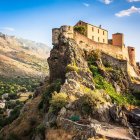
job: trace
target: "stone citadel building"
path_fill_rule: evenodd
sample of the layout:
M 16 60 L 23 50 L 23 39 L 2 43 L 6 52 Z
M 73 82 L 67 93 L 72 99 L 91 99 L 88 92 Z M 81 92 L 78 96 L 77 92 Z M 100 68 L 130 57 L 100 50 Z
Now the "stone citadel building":
M 59 36 L 60 34 L 66 37 L 66 38 L 70 38 L 74 39 L 79 46 L 83 49 L 85 49 L 88 51 L 95 50 L 99 50 L 111 56 L 120 60 L 126 60 L 128 64 L 128 70 L 131 73 L 132 77 L 139 77 L 139 73 L 140 69 L 139 63 L 136 63 L 135 54 L 135 48 L 130 46 L 126 47 L 124 44 L 124 35 L 121 33 L 116 33 L 112 35 L 112 39 L 108 39 L 108 31 L 104 29 L 103 30 L 101 26 L 98 27 L 82 21 L 80 21 L 74 26 L 61 26 L 60 28 L 56 28 L 52 29 L 52 41 L 53 45 L 57 45 Z M 81 34 L 75 31 L 74 28 L 76 26 L 84 26 L 86 31 L 84 35 Z

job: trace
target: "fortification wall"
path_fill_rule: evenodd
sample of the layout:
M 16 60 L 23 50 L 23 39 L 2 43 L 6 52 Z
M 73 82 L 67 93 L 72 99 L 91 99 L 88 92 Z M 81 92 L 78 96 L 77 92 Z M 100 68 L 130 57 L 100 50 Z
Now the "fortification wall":
M 65 36 L 67 38 L 71 38 L 75 40 L 76 42 L 80 47 L 80 48 L 85 49 L 88 51 L 95 50 L 99 50 L 109 55 L 110 56 L 112 56 L 112 62 L 117 65 L 118 65 L 122 68 L 126 69 L 132 77 L 137 77 L 137 73 L 133 67 L 133 66 L 130 65 L 129 58 L 128 48 L 123 46 L 114 46 L 110 44 L 100 43 L 94 42 L 94 41 L 79 33 L 74 31 L 72 26 L 62 26 L 59 28 L 54 28 L 52 31 L 52 37 L 53 45 L 57 45 L 59 42 L 59 36 Z M 127 60 L 125 61 L 123 63 L 123 60 Z
M 61 28 L 56 28 L 52 29 L 52 43 L 53 45 L 57 45 L 59 42 L 59 36 L 62 35 L 60 36 L 65 36 L 67 38 L 74 38 L 74 31 L 72 26 L 68 26 L 64 25 L 64 26 L 59 27 Z
M 123 71 L 127 72 L 127 61 L 125 60 L 121 60 L 113 57 L 105 53 L 102 53 L 101 58 L 104 65 L 109 63 L 110 65 L 117 68 L 121 68 Z
M 80 34 L 76 32 L 74 32 L 74 38 L 77 43 L 78 44 L 79 44 L 81 48 L 91 51 L 89 50 L 97 50 L 97 49 L 102 51 L 103 52 L 104 52 L 116 58 L 125 60 L 129 61 L 128 49 L 124 47 L 119 46 L 115 46 L 108 44 L 94 42 L 94 41 L 88 38 L 83 35 Z
M 104 53 L 102 53 L 102 60 L 104 64 L 108 63 L 113 66 L 116 67 L 120 68 L 127 73 L 129 74 L 127 75 L 130 75 L 132 77 L 138 78 L 138 75 L 133 66 L 131 66 L 127 60 L 124 60 L 118 59 Z

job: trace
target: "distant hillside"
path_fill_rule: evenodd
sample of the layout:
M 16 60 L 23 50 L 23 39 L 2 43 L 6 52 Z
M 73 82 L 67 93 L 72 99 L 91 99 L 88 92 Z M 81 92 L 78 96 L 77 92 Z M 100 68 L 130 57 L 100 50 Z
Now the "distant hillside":
M 49 48 L 47 45 L 24 39 L 20 38 L 17 38 L 13 36 L 8 36 L 4 34 L 0 33 L 0 76 L 9 77 L 23 76 L 24 77 L 43 77 L 48 74 L 47 58 L 49 54 Z
M 45 45 L 47 44 L 40 43 L 33 41 L 21 38 L 16 38 L 16 39 L 21 45 L 23 49 L 29 50 L 35 53 L 37 53 L 43 57 L 44 58 L 48 57 L 48 53 L 50 48 L 47 46 Z

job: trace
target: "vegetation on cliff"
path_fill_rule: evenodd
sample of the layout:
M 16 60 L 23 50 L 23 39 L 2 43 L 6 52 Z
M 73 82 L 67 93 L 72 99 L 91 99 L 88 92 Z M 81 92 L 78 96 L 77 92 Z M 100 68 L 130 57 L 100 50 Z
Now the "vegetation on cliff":
M 9 135 L 6 130 L 10 131 L 18 136 L 20 136 L 21 140 L 26 138 L 27 140 L 31 139 L 40 138 L 50 138 L 49 133 L 52 130 L 56 130 L 56 131 L 61 129 L 67 132 L 72 133 L 72 137 L 76 140 L 81 139 L 86 139 L 94 137 L 98 135 L 100 136 L 103 135 L 98 132 L 98 129 L 104 130 L 105 123 L 107 130 L 109 125 L 115 124 L 112 128 L 116 127 L 116 122 L 122 125 L 127 126 L 129 122 L 127 118 L 129 114 L 127 114 L 129 110 L 125 107 L 131 105 L 135 105 L 138 103 L 135 99 L 131 94 L 130 89 L 129 78 L 126 72 L 119 68 L 115 67 L 109 63 L 105 63 L 102 57 L 102 53 L 97 51 L 89 52 L 83 50 L 78 46 L 74 40 L 65 38 L 64 36 L 60 36 L 58 45 L 54 46 L 48 59 L 50 74 L 49 79 L 45 79 L 44 83 L 39 87 L 35 93 L 34 97 L 31 101 L 29 105 L 27 104 L 24 110 L 17 120 L 8 127 L 3 129 L 1 134 L 6 137 L 10 136 Z M 16 129 L 13 127 L 18 123 Z M 22 125 L 26 126 L 21 130 Z
M 105 91 L 111 98 L 113 102 L 114 103 L 118 103 L 120 105 L 139 105 L 139 101 L 137 100 L 136 100 L 135 96 L 131 95 L 133 94 L 129 91 L 128 93 L 126 88 L 126 92 L 127 93 L 117 93 L 111 82 L 109 82 L 109 76 L 110 72 L 114 74 L 115 74 L 114 79 L 116 81 L 118 80 L 119 82 L 119 79 L 122 75 L 121 71 L 118 69 L 111 67 L 112 66 L 108 64 L 104 65 L 106 66 L 102 65 L 102 68 L 100 68 L 98 67 L 96 62 L 101 59 L 100 54 L 100 52 L 98 51 L 93 51 L 93 53 L 92 51 L 90 55 L 89 53 L 88 64 L 90 69 L 93 75 L 93 80 L 95 84 L 95 86 L 97 89 L 101 89 L 105 90 Z M 106 75 L 104 78 L 100 71 L 100 69 L 103 69 L 106 73 L 107 71 L 108 77 Z M 115 77 L 116 75 L 116 79 Z M 113 79 L 112 80 L 113 82 Z
M 74 27 L 74 31 L 75 31 L 83 35 L 87 34 L 86 33 L 86 27 L 84 26 L 76 26 Z

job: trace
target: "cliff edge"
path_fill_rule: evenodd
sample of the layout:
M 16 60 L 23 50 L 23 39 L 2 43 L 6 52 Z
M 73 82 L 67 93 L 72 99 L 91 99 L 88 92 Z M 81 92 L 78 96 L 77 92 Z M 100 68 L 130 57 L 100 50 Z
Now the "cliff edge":
M 2 138 L 7 139 L 10 137 L 15 137 L 20 140 L 24 139 L 41 140 L 57 140 L 61 139 L 70 140 L 107 139 L 114 139 L 118 140 L 123 139 L 130 140 L 139 138 L 140 127 L 139 125 L 140 119 L 137 112 L 139 112 L 139 99 L 134 96 L 134 86 L 127 70 L 125 69 L 127 64 L 125 60 L 119 60 L 107 54 L 97 50 L 88 51 L 80 47 L 74 39 L 68 37 L 63 30 L 63 33 L 58 34 L 52 50 L 48 59 L 49 68 L 50 72 L 50 76 L 46 78 L 44 82 L 36 91 L 34 97 L 30 102 L 26 104 L 18 119 L 14 121 L 11 125 L 5 127 L 1 132 Z M 137 86 L 137 92 L 140 92 L 138 84 Z

